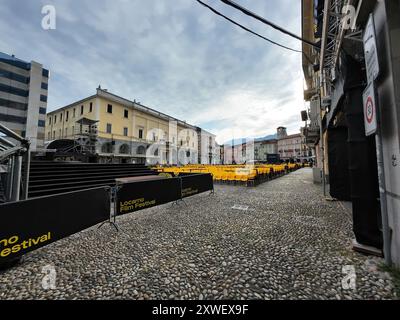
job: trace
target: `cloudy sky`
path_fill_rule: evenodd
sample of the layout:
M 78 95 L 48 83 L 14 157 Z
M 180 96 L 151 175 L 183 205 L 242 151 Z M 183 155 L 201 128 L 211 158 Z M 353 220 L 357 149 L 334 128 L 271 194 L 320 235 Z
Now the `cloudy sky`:
M 82 0 L 78 1 L 58 0 L 0 0 L 0 51 L 10 54 L 22 59 L 38 61 L 50 70 L 48 110 L 52 110 L 93 94 L 99 84 L 110 91 L 131 100 L 135 99 L 143 104 L 209 130 L 217 135 L 217 141 L 221 143 L 235 137 L 257 137 L 275 133 L 276 127 L 282 125 L 288 128 L 289 133 L 297 133 L 301 124 L 300 113 L 304 105 L 302 97 L 303 84 L 301 68 L 301 55 L 270 44 L 228 22 L 192 0 Z M 300 0 L 235 0 L 240 4 L 297 34 L 301 32 Z M 300 50 L 300 43 L 216 0 L 202 0 L 236 21 L 273 40 Z M 44 5 L 54 5 L 56 12 L 56 30 L 44 30 L 40 24 L 44 16 L 41 12 Z

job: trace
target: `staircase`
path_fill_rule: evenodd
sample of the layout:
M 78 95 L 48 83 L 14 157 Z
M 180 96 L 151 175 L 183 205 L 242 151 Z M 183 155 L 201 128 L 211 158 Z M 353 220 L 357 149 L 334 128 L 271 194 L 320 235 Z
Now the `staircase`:
M 116 178 L 155 175 L 158 173 L 141 164 L 112 164 L 59 162 L 33 161 L 30 168 L 28 198 L 55 194 L 103 186 L 114 186 Z

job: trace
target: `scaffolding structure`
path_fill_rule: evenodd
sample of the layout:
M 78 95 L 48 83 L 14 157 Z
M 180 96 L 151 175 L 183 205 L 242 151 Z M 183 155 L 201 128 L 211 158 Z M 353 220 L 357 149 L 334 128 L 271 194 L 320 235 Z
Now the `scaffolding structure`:
M 2 124 L 0 124 L 0 133 L 2 134 L 0 137 L 0 181 L 2 193 L 1 198 L 1 202 L 17 201 L 23 199 L 27 199 L 28 195 L 30 161 L 31 157 L 30 152 L 30 144 L 29 140 L 22 137 Z

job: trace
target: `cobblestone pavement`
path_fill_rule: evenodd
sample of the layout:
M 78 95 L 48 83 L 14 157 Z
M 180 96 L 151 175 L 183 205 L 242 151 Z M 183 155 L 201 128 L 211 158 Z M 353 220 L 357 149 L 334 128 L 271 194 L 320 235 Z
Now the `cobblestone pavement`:
M 390 275 L 378 271 L 377 265 L 383 260 L 362 255 L 352 251 L 350 245 L 352 234 L 350 214 L 337 202 L 328 202 L 323 199 L 320 188 L 312 183 L 312 171 L 305 168 L 253 188 L 237 186 L 217 185 L 213 196 L 202 194 L 186 199 L 187 205 L 171 206 L 170 204 L 119 217 L 118 223 L 122 231 L 118 233 L 108 225 L 100 229 L 92 228 L 26 255 L 23 263 L 0 274 L 0 299 L 26 298 L 45 299 L 280 299 L 370 299 L 395 298 Z M 56 273 L 56 289 L 42 289 L 43 269 L 46 265 L 54 266 Z M 342 289 L 343 266 L 355 267 L 356 277 L 356 289 Z

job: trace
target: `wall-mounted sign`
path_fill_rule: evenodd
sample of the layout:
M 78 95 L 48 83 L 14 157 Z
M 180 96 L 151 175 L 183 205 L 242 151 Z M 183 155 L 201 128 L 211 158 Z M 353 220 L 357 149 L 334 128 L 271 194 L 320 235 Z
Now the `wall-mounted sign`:
M 363 109 L 364 117 L 365 131 L 366 137 L 375 133 L 377 129 L 377 112 L 375 94 L 375 89 L 373 83 L 370 83 L 364 91 L 363 94 Z
M 364 31 L 363 39 L 366 68 L 368 83 L 372 82 L 378 77 L 379 73 L 379 65 L 377 49 L 376 40 L 374 20 L 372 14 L 370 14 L 368 22 Z

